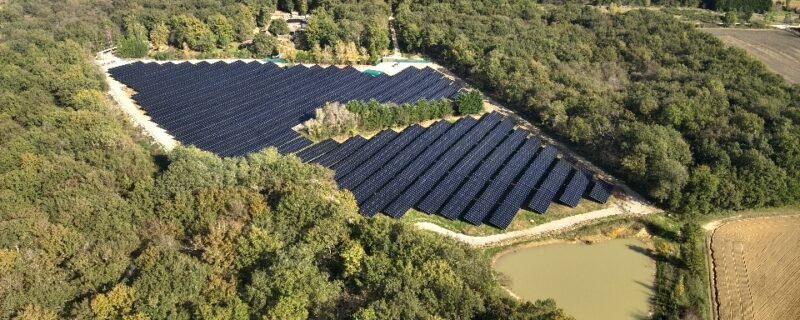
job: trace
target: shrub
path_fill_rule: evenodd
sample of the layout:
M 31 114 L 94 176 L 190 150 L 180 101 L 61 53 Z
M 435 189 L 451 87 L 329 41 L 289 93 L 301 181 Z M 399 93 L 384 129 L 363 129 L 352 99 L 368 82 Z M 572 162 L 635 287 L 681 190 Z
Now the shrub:
M 124 58 L 140 58 L 148 55 L 149 47 L 148 43 L 134 38 L 126 38 L 119 43 L 117 47 L 117 56 Z
M 252 50 L 256 55 L 261 56 L 271 56 L 277 53 L 278 43 L 276 38 L 267 34 L 261 33 L 255 37 L 253 41 Z
M 415 104 L 396 105 L 391 103 L 387 104 L 382 104 L 375 100 L 365 101 L 352 101 L 347 104 L 347 109 L 352 112 L 358 115 L 360 131 L 374 131 L 396 126 L 404 126 L 429 120 L 443 118 L 454 113 L 451 100 L 442 99 L 437 101 L 420 100 Z
M 309 120 L 304 123 L 308 134 L 312 139 L 321 140 L 330 137 L 349 133 L 355 131 L 358 125 L 358 120 L 357 116 L 349 111 L 344 105 L 337 103 L 328 103 L 322 108 L 315 109 L 315 117 Z
M 462 93 L 457 97 L 456 102 L 458 109 L 459 114 L 463 115 L 478 114 L 483 111 L 483 97 L 481 93 L 477 90 L 473 90 L 466 93 Z
M 278 35 L 284 35 L 289 33 L 290 31 L 288 24 L 285 20 L 281 19 L 277 19 L 272 21 L 269 26 L 268 31 L 272 34 L 277 36 Z
M 405 126 L 430 120 L 444 118 L 454 114 L 453 102 L 446 99 L 433 101 L 421 100 L 414 104 L 407 104 L 399 105 L 392 103 L 383 104 L 374 99 L 367 101 L 353 100 L 344 105 L 336 103 L 328 103 L 325 107 L 316 110 L 316 115 L 314 119 L 309 120 L 304 123 L 307 133 L 311 139 L 319 141 L 336 135 L 351 135 L 357 132 L 371 132 L 399 126 Z

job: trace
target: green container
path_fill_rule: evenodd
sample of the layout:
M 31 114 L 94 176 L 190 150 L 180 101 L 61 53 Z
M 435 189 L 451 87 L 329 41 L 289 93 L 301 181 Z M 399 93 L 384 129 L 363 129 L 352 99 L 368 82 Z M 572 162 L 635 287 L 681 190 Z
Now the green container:
M 385 73 L 380 71 L 374 70 L 365 70 L 364 73 L 368 74 L 375 77 L 385 74 Z

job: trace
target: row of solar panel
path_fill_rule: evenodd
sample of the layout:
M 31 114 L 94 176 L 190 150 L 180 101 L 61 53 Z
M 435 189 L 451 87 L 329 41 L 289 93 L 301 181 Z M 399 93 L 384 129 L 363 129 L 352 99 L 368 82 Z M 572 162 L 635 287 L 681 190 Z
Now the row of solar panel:
M 329 102 L 343 102 L 375 99 L 381 102 L 412 103 L 423 99 L 432 100 L 455 97 L 462 88 L 435 70 L 408 68 L 393 76 L 381 75 L 376 77 L 360 72 L 354 68 L 296 66 L 285 69 L 271 63 L 264 64 L 256 62 L 246 63 L 240 61 L 232 63 L 147 63 L 137 62 L 110 69 L 111 76 L 138 92 L 133 97 L 153 120 L 184 144 L 197 146 L 224 156 L 241 155 L 272 146 L 284 153 L 294 152 L 307 146 L 311 143 L 296 132 L 292 128 L 313 116 L 314 110 Z
M 373 216 L 380 212 L 399 219 L 412 207 L 428 213 L 438 213 L 450 219 L 462 219 L 476 225 L 486 222 L 500 228 L 507 228 L 521 208 L 527 208 L 539 213 L 545 213 L 554 201 L 574 208 L 583 197 L 605 204 L 613 191 L 613 185 L 600 180 L 593 181 L 592 173 L 584 169 L 577 169 L 567 160 L 558 158 L 558 150 L 551 146 L 542 146 L 542 141 L 534 137 L 529 138 L 526 131 L 514 128 L 513 124 L 496 113 L 492 113 L 479 120 L 465 118 L 453 124 L 441 121 L 427 128 L 415 125 L 398 133 L 387 129 L 369 140 L 357 136 L 342 143 L 327 140 L 296 153 L 303 161 L 317 163 L 335 170 L 337 181 L 341 187 L 351 190 L 358 201 L 362 215 Z

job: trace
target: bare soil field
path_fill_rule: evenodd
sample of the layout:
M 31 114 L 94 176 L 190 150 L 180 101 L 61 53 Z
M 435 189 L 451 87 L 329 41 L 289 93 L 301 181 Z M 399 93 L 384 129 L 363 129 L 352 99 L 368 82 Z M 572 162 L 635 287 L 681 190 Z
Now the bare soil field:
M 711 242 L 719 320 L 742 319 L 800 319 L 800 252 L 800 215 L 789 217 L 765 217 L 729 222 L 718 228 L 713 234 Z
M 781 30 L 740 29 L 724 28 L 714 28 L 712 29 L 701 29 L 716 36 L 729 45 L 743 49 L 765 64 L 769 69 L 781 75 L 791 83 L 800 83 L 800 38 L 787 31 Z

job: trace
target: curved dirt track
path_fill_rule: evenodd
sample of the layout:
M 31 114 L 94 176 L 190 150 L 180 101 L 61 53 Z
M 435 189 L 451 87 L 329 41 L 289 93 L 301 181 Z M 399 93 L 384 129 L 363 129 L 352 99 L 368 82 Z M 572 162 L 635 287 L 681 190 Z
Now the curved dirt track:
M 662 211 L 661 210 L 646 204 L 633 200 L 623 200 L 620 205 L 613 205 L 607 208 L 564 218 L 546 223 L 527 229 L 486 236 L 470 236 L 452 231 L 430 222 L 420 222 L 415 224 L 416 227 L 446 236 L 475 247 L 482 247 L 508 243 L 549 233 L 567 230 L 574 228 L 588 222 L 613 216 L 624 215 L 643 215 Z

